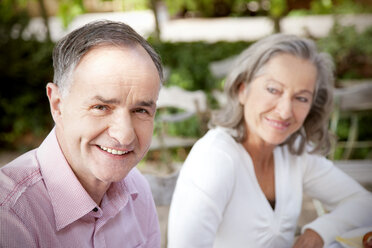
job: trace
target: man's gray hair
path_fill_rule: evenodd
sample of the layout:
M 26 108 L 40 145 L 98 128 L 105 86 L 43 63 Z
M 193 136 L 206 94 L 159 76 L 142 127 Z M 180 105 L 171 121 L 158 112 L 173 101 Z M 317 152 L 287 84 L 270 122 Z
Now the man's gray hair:
M 303 127 L 289 137 L 282 145 L 288 145 L 290 151 L 294 154 L 302 154 L 307 144 L 314 148 L 309 152 L 325 154 L 329 152 L 331 143 L 330 144 L 331 137 L 328 131 L 328 123 L 332 105 L 334 80 L 333 71 L 334 66 L 331 58 L 328 54 L 318 52 L 315 44 L 312 40 L 298 37 L 293 35 L 279 34 L 273 34 L 255 43 L 242 52 L 238 58 L 232 70 L 226 78 L 224 92 L 227 98 L 227 104 L 220 110 L 215 112 L 210 123 L 210 127 L 221 126 L 230 129 L 233 136 L 238 142 L 244 141 L 247 135 L 247 131 L 244 123 L 243 108 L 238 99 L 239 88 L 242 83 L 248 86 L 270 59 L 279 54 L 290 54 L 300 58 L 308 60 L 314 64 L 317 69 L 317 73 L 316 86 L 310 111 L 304 122 Z
M 90 49 L 100 45 L 110 45 L 127 47 L 130 46 L 140 45 L 147 51 L 158 70 L 160 81 L 163 82 L 163 70 L 160 57 L 147 41 L 129 26 L 121 22 L 105 21 L 96 21 L 87 24 L 77 29 L 63 37 L 56 45 L 53 51 L 53 57 L 54 77 L 53 82 L 58 85 L 62 95 L 66 95 L 72 82 L 72 75 L 74 70 L 81 59 Z

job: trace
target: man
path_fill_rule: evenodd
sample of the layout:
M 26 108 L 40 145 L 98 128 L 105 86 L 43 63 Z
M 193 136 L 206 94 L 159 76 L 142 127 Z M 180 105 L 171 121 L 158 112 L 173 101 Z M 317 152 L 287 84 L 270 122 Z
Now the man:
M 157 99 L 163 75 L 160 59 L 156 53 L 146 41 L 127 25 L 114 22 L 102 21 L 88 24 L 72 32 L 58 42 L 53 53 L 54 83 L 47 83 L 47 94 L 55 127 L 39 147 L 16 159 L 1 169 L 0 176 L 0 247 L 160 247 L 160 232 L 155 206 L 148 183 L 135 167 L 148 151 L 151 141 Z

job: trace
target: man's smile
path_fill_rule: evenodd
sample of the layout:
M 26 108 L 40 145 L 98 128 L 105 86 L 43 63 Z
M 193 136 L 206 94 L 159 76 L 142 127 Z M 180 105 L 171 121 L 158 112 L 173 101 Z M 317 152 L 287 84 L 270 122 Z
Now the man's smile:
M 102 150 L 114 155 L 122 155 L 127 154 L 131 151 L 126 150 L 128 151 L 117 150 L 115 149 L 102 146 L 99 145 L 99 148 Z

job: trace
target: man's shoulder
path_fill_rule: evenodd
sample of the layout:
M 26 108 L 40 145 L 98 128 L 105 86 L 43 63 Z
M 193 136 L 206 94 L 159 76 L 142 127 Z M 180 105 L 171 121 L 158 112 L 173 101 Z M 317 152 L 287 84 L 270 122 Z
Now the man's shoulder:
M 22 195 L 26 192 L 28 188 L 35 184 L 37 182 L 41 180 L 41 174 L 39 165 L 36 156 L 36 149 L 28 152 L 18 157 L 0 169 L 0 207 L 6 208 L 13 206 Z

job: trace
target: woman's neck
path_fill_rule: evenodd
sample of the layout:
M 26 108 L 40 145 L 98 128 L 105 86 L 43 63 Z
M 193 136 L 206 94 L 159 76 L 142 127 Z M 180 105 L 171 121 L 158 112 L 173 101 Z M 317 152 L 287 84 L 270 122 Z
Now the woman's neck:
M 243 145 L 251 157 L 257 181 L 263 193 L 273 209 L 275 209 L 275 198 L 276 200 L 275 191 L 275 171 L 274 158 L 273 151 L 276 145 L 268 144 L 261 139 L 257 139 L 247 138 L 243 143 Z
M 242 143 L 246 150 L 249 154 L 255 167 L 261 167 L 262 169 L 273 166 L 273 151 L 275 147 L 275 145 L 269 144 L 265 142 L 262 140 L 255 140 L 249 137 Z

